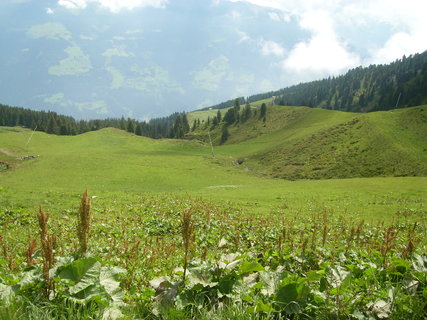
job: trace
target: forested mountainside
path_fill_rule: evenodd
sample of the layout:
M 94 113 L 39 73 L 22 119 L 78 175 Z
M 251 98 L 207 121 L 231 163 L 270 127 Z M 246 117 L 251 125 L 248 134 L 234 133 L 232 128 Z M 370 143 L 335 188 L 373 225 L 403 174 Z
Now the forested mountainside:
M 115 118 L 88 120 L 77 120 L 69 116 L 60 115 L 54 112 L 36 111 L 19 107 L 13 107 L 0 104 L 0 126 L 21 126 L 35 130 L 52 134 L 65 135 L 74 135 L 97 130 L 108 127 L 113 127 L 131 132 L 137 135 L 155 138 L 179 138 L 183 136 L 183 130 L 174 130 L 174 128 L 184 128 L 188 127 L 188 122 L 185 113 L 174 113 L 168 117 L 154 118 L 148 121 L 140 121 L 129 118 Z M 182 136 L 178 135 L 182 133 Z
M 360 67 L 349 70 L 345 75 L 300 84 L 275 91 L 253 95 L 247 98 L 239 97 L 240 103 L 250 103 L 264 99 L 275 97 L 275 104 L 285 105 L 319 107 L 336 110 L 355 112 L 366 112 L 392 109 L 396 107 L 406 107 L 427 104 L 427 51 L 420 54 L 411 55 L 386 65 L 371 65 L 367 67 Z M 214 109 L 220 109 L 232 106 L 235 100 L 230 100 L 210 107 Z
M 427 104 L 427 50 L 426 52 L 405 57 L 387 65 L 372 65 L 366 68 L 359 67 L 348 71 L 345 75 L 301 84 L 275 91 L 251 96 L 247 98 L 241 97 L 210 107 L 214 109 L 222 109 L 233 106 L 253 103 L 254 102 L 273 97 L 274 104 L 283 105 L 318 107 L 335 110 L 355 112 L 364 112 L 384 110 Z M 115 118 L 78 121 L 71 117 L 58 114 L 54 112 L 37 111 L 0 104 L 0 126 L 22 126 L 36 130 L 54 134 L 67 135 L 73 135 L 109 127 L 113 127 L 128 131 L 139 135 L 154 138 L 182 138 L 191 130 L 185 113 L 175 113 L 167 117 L 157 118 L 146 121 L 140 121 L 128 118 Z M 227 121 L 228 124 L 239 121 L 237 115 L 235 120 Z

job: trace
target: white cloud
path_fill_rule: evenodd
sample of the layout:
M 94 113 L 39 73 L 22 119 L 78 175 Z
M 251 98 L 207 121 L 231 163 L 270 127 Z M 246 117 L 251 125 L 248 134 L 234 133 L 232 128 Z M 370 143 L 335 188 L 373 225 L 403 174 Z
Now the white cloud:
M 237 33 L 239 37 L 238 43 L 241 44 L 239 43 L 245 42 L 252 41 L 252 40 L 247 33 L 243 32 L 239 30 L 236 30 Z
M 273 55 L 279 57 L 280 57 L 284 56 L 285 52 L 285 50 L 279 43 L 272 41 L 266 41 L 262 40 L 260 44 L 261 48 L 261 51 L 263 55 Z
M 63 6 L 68 9 L 82 9 L 86 8 L 87 4 L 90 1 L 86 0 L 59 0 L 58 3 L 59 5 Z
M 92 36 L 80 35 L 80 39 L 84 40 L 88 40 L 92 41 L 96 39 L 96 38 Z
M 285 1 L 266 0 L 229 0 L 227 1 L 234 2 L 247 2 L 256 5 L 264 7 L 267 7 L 275 9 L 283 9 L 283 3 L 281 3 Z
M 269 12 L 268 14 L 270 19 L 276 21 L 281 21 L 281 19 L 278 13 L 274 12 Z
M 417 33 L 398 32 L 393 35 L 384 45 L 384 46 L 378 49 L 372 51 L 371 56 L 367 62 L 371 64 L 379 64 L 391 62 L 397 59 L 402 58 L 403 55 L 408 55 L 413 53 L 422 52 L 427 49 L 427 38 L 425 34 Z
M 427 38 L 425 32 L 427 29 L 427 19 L 425 19 L 425 12 L 427 12 L 427 1 L 423 0 L 407 0 L 403 2 L 391 0 L 390 2 L 383 0 L 379 0 L 367 6 L 366 14 L 376 20 L 391 25 L 395 31 L 391 37 L 379 48 L 372 50 L 372 54 L 369 63 L 386 63 L 402 57 L 402 56 L 425 51 L 427 48 Z
M 233 20 L 239 20 L 241 17 L 241 13 L 237 12 L 239 11 L 234 10 L 232 11 L 231 11 L 230 15 Z
M 51 8 L 46 8 L 46 13 L 50 15 L 53 14 L 54 14 L 54 10 Z
M 284 12 L 280 14 L 277 12 L 269 12 L 268 15 L 271 20 L 279 22 L 283 21 L 286 22 L 290 22 L 291 20 L 291 16 L 289 13 L 285 12 Z
M 360 65 L 360 59 L 356 54 L 349 52 L 346 48 L 345 43 L 339 40 L 335 32 L 331 17 L 324 10 L 305 13 L 300 21 L 300 27 L 311 32 L 311 38 L 307 41 L 303 41 L 296 44 L 287 58 L 282 64 L 284 69 L 298 73 L 307 73 L 313 76 L 323 76 L 337 74 L 342 72 L 352 67 Z
M 427 37 L 424 32 L 427 28 L 427 20 L 425 16 L 427 9 L 427 0 L 359 0 L 355 1 L 339 0 L 223 0 L 233 2 L 245 2 L 270 9 L 281 10 L 289 22 L 291 16 L 299 19 L 301 28 L 310 31 L 312 35 L 310 40 L 301 42 L 294 47 L 295 54 L 291 60 L 296 63 L 296 53 L 305 54 L 307 58 L 315 58 L 309 63 L 314 67 L 315 61 L 319 63 L 315 68 L 322 69 L 320 63 L 324 62 L 324 70 L 340 69 L 333 67 L 332 59 L 338 59 L 337 63 L 343 65 L 351 65 L 357 61 L 357 57 L 350 52 L 346 44 L 351 44 L 352 48 L 358 45 L 358 40 L 345 33 L 349 28 L 356 30 L 355 34 L 359 34 L 356 29 L 363 26 L 365 30 L 380 28 L 387 29 L 391 33 L 387 39 L 378 37 L 374 39 L 376 46 L 371 44 L 371 49 L 366 53 L 370 56 L 364 59 L 363 64 L 376 63 L 387 63 L 403 56 L 427 50 Z M 329 19 L 322 19 L 326 24 L 311 22 L 304 18 L 309 14 L 318 11 L 324 11 Z M 270 19 L 277 20 L 281 16 L 273 12 L 269 12 Z M 322 56 L 326 49 L 332 54 L 319 60 L 318 56 Z M 308 53 L 314 50 L 322 50 L 317 57 Z M 318 33 L 311 27 L 310 23 L 321 29 Z M 334 22 L 333 29 L 330 28 L 330 21 Z M 339 39 L 346 37 L 346 42 Z M 334 32 L 328 32 L 327 27 Z
M 161 8 L 165 6 L 170 0 L 59 0 L 58 4 L 67 8 L 68 9 L 83 9 L 87 7 L 89 3 L 95 3 L 109 10 L 114 13 L 118 12 L 125 9 L 130 10 L 140 7 L 145 7 L 149 6 L 152 7 Z
M 128 34 L 137 34 L 145 32 L 141 29 L 135 29 L 133 30 L 129 30 L 124 33 Z

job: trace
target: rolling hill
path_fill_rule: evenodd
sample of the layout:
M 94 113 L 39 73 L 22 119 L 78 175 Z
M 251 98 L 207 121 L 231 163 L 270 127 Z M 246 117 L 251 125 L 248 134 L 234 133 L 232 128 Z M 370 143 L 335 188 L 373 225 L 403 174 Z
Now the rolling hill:
M 218 266 L 236 266 L 221 277 L 228 283 L 238 275 L 242 280 L 271 272 L 283 273 L 286 293 L 289 289 L 288 279 L 301 279 L 309 284 L 303 290 L 316 293 L 321 282 L 317 275 L 333 274 L 331 270 L 348 274 L 350 287 L 345 301 L 350 305 L 361 292 L 370 297 L 373 291 L 389 296 L 390 284 L 399 276 L 396 286 L 404 287 L 404 278 L 418 279 L 421 273 L 409 268 L 426 253 L 425 177 L 382 177 L 292 181 L 255 176 L 249 165 L 255 164 L 267 171 L 270 165 L 257 158 L 259 154 L 272 158 L 270 152 L 293 144 L 300 145 L 311 136 L 321 133 L 327 128 L 346 127 L 350 132 L 363 121 L 370 121 L 381 129 L 389 127 L 391 118 L 414 128 L 405 131 L 403 141 L 423 145 L 417 134 L 423 134 L 418 123 L 413 123 L 415 115 L 421 121 L 425 108 L 407 109 L 414 113 L 380 114 L 372 118 L 353 120 L 354 115 L 317 109 L 272 107 L 265 122 L 256 118 L 230 128 L 230 141 L 214 148 L 215 158 L 209 146 L 198 141 L 170 139 L 155 140 L 111 128 L 70 136 L 53 135 L 16 127 L 0 127 L 0 160 L 10 163 L 9 169 L 0 171 L 0 201 L 1 253 L 0 286 L 7 302 L 0 301 L 0 319 L 25 318 L 34 314 L 34 319 L 59 319 L 72 318 L 77 313 L 64 296 L 54 300 L 43 299 L 42 259 L 36 237 L 43 224 L 49 236 L 58 263 L 49 271 L 67 275 L 69 270 L 83 276 L 72 282 L 55 276 L 56 292 L 60 294 L 101 276 L 91 276 L 94 262 L 101 275 L 105 267 L 122 271 L 124 282 L 106 280 L 102 282 L 126 293 L 127 306 L 120 306 L 128 319 L 141 319 L 141 293 L 146 294 L 147 304 L 142 305 L 150 319 L 174 319 L 181 307 L 172 303 L 170 317 L 154 316 L 156 291 L 147 284 L 170 275 L 184 285 L 179 290 L 197 289 L 195 297 L 205 297 L 206 287 L 213 285 L 211 274 L 222 272 Z M 90 223 L 87 254 L 81 258 L 77 241 L 80 223 L 76 221 L 81 193 L 87 187 L 90 197 L 84 196 Z M 184 215 L 191 211 L 192 247 L 187 279 L 183 280 L 181 265 L 185 258 L 183 241 Z M 82 318 L 105 319 L 105 306 L 92 305 L 101 294 L 79 303 Z M 407 308 L 409 296 L 413 298 L 411 316 L 406 318 L 423 319 L 422 291 L 416 295 L 409 293 L 396 303 Z M 344 148 L 348 140 L 343 132 L 336 132 L 336 148 Z M 259 295 L 259 287 L 241 290 L 236 281 L 231 288 L 235 291 Z M 239 311 L 238 319 L 258 317 L 246 308 Z M 278 293 L 268 294 L 266 303 L 276 303 Z M 203 318 L 197 315 L 178 319 L 216 319 L 210 314 Z M 192 276 L 201 273 L 205 278 L 193 284 Z M 237 319 L 230 311 L 218 319 Z M 243 155 L 248 158 L 239 165 L 235 162 Z M 323 312 L 324 301 L 319 299 L 318 308 Z M 370 303 L 357 303 L 369 311 Z M 399 298 L 407 291 L 397 288 Z M 30 301 L 33 306 L 22 305 L 22 301 Z M 264 283 L 249 281 L 256 286 Z
M 73 206 L 82 190 L 86 188 L 101 199 L 126 199 L 133 194 L 176 194 L 198 196 L 219 201 L 236 201 L 248 212 L 273 212 L 284 205 L 297 213 L 301 203 L 310 203 L 316 199 L 316 206 L 322 207 L 334 199 L 347 199 L 350 191 L 352 200 L 346 200 L 346 209 L 363 216 L 367 214 L 365 203 L 367 198 L 373 199 L 369 211 L 386 215 L 397 210 L 402 193 L 421 198 L 425 177 L 379 177 L 367 179 L 293 180 L 302 178 L 367 177 L 362 173 L 367 172 L 370 176 L 425 175 L 425 142 L 421 138 L 425 133 L 425 124 L 420 116 L 427 109 L 423 107 L 384 113 L 363 115 L 308 108 L 275 106 L 268 109 L 266 123 L 254 118 L 241 125 L 230 126 L 230 138 L 225 145 L 214 146 L 214 158 L 209 144 L 194 141 L 171 139 L 156 140 L 138 136 L 118 129 L 108 128 L 74 136 L 58 136 L 16 127 L 0 127 L 0 162 L 9 164 L 0 168 L 0 204 L 3 208 L 16 207 L 33 208 L 41 204 L 48 209 Z M 413 129 L 403 130 L 393 146 L 387 145 L 384 141 L 390 142 L 388 130 L 373 143 L 367 136 L 360 135 L 375 125 L 379 128 L 376 134 L 380 134 L 391 119 L 396 127 L 406 125 Z M 335 146 L 336 151 L 346 152 L 354 145 L 365 148 L 378 147 L 378 150 L 369 150 L 350 160 L 331 162 L 332 156 L 323 155 L 315 158 Z M 377 208 L 376 201 L 384 192 L 396 194 L 392 209 Z M 379 156 L 377 163 L 383 168 L 381 172 L 369 162 L 356 163 L 364 158 L 373 161 Z M 392 155 L 396 149 L 400 152 L 386 161 L 388 155 Z M 369 124 L 360 129 L 356 128 L 365 122 Z M 399 169 L 398 174 L 391 171 L 393 167 Z M 313 170 L 313 167 L 323 165 L 322 169 Z M 415 117 L 420 123 L 411 123 Z M 351 144 L 355 139 L 360 139 L 357 143 Z M 319 141 L 313 139 L 323 136 Z M 286 179 L 268 179 L 280 177 Z M 244 161 L 237 165 L 239 159 Z
M 218 155 L 225 158 L 231 155 L 241 163 L 244 168 L 257 174 L 286 179 L 319 179 L 388 176 L 425 176 L 427 172 L 427 106 L 415 107 L 363 114 L 334 111 L 316 108 L 298 107 L 269 106 L 265 122 L 254 116 L 243 122 L 238 122 L 228 127 L 230 134 L 224 146 L 216 147 Z M 189 136 L 206 140 L 207 131 L 209 131 L 214 142 L 219 143 L 222 127 L 213 128 L 208 126 L 194 132 Z M 202 115 L 199 111 L 197 115 Z

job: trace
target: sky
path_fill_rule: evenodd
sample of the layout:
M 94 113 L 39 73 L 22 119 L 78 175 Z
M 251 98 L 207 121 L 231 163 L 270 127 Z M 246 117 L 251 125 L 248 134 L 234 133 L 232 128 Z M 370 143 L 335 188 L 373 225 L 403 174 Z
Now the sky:
M 427 50 L 427 18 L 427 0 L 396 0 L 251 0 L 1 0 L 0 5 L 0 40 L 3 44 L 0 53 L 0 103 L 42 110 L 51 110 L 81 118 L 98 118 L 127 116 L 142 119 L 168 115 L 178 111 L 189 111 L 208 106 L 230 99 L 279 89 L 294 84 L 342 74 L 352 68 L 384 63 Z

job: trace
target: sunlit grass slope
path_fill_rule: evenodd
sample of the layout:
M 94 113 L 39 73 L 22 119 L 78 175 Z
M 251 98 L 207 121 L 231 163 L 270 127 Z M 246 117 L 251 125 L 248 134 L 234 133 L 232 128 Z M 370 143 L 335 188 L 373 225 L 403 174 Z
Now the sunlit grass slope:
M 266 123 L 255 117 L 245 122 L 229 127 L 230 136 L 225 145 L 216 148 L 218 154 L 245 160 L 242 166 L 256 174 L 288 179 L 319 179 L 388 176 L 427 176 L 427 106 L 364 114 L 359 114 L 301 107 L 287 107 L 273 106 L 268 109 Z
M 14 128 L 0 128 L 0 157 L 10 159 L 27 155 L 40 155 L 35 159 L 14 161 L 12 169 L 0 172 L 0 204 L 2 208 L 33 210 L 40 204 L 53 211 L 61 211 L 76 203 L 83 189 L 87 188 L 103 202 L 116 202 L 137 201 L 138 194 L 178 194 L 190 197 L 201 197 L 224 203 L 231 201 L 237 203 L 245 213 L 268 213 L 285 212 L 290 215 L 331 210 L 337 214 L 350 214 L 355 217 L 392 219 L 398 211 L 422 212 L 427 178 L 385 178 L 326 180 L 313 181 L 308 180 L 290 181 L 257 177 L 249 171 L 241 170 L 241 166 L 233 164 L 234 155 L 232 145 L 217 148 L 220 155 L 216 158 L 212 157 L 210 147 L 193 141 L 167 140 L 154 140 L 129 134 L 115 129 L 106 129 L 77 136 L 56 136 L 37 132 L 30 138 L 33 132 Z M 254 143 L 253 150 L 259 150 L 258 146 Z
M 57 136 L 36 132 L 27 147 L 25 146 L 32 132 L 1 132 L 2 146 L 17 156 L 34 155 L 39 155 L 38 159 L 15 162 L 14 169 L 3 173 L 2 178 L 3 183 L 11 182 L 25 189 L 32 189 L 34 184 L 40 183 L 53 188 L 60 188 L 70 190 L 79 190 L 85 186 L 92 188 L 104 188 L 112 191 L 117 190 L 164 191 L 195 190 L 211 185 L 222 184 L 225 174 L 232 183 L 239 184 L 241 179 L 241 174 L 229 174 L 222 168 L 213 165 L 205 159 L 209 154 L 209 149 L 199 143 L 175 140 L 154 140 L 129 134 L 116 129 L 105 129 L 76 136 Z

